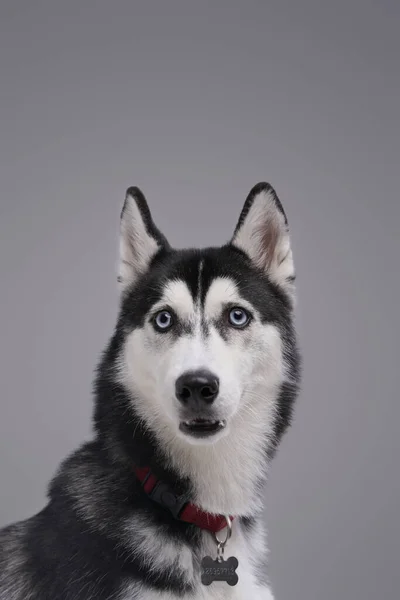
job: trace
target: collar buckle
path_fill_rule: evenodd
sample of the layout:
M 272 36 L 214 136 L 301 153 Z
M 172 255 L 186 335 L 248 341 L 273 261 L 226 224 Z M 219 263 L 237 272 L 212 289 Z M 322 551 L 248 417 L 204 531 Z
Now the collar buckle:
M 169 510 L 175 519 L 179 519 L 181 513 L 187 503 L 187 500 L 177 496 L 169 485 L 163 481 L 159 480 L 149 494 L 148 494 L 151 499 L 160 505 Z

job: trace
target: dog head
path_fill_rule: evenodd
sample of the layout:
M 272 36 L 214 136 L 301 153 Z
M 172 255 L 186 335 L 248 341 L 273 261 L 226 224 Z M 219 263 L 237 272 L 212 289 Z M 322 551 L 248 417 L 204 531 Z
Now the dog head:
M 218 248 L 174 250 L 154 223 L 145 198 L 138 188 L 128 189 L 121 217 L 119 285 L 121 289 L 121 307 L 118 326 L 119 338 L 117 364 L 119 382 L 128 393 L 135 412 L 155 437 L 167 432 L 189 444 L 213 444 L 230 433 L 244 418 L 259 427 L 260 421 L 273 439 L 277 441 L 289 421 L 293 391 L 297 377 L 297 355 L 293 323 L 294 283 L 294 268 L 286 216 L 273 188 L 268 184 L 260 183 L 252 189 L 245 203 L 232 238 L 229 242 Z

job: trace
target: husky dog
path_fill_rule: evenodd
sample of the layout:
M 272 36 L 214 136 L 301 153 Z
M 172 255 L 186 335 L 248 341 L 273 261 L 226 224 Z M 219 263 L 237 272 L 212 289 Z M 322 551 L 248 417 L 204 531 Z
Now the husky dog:
M 273 598 L 266 573 L 266 550 L 262 512 L 263 490 L 270 461 L 289 422 L 299 383 L 299 358 L 293 320 L 295 276 L 286 215 L 271 185 L 261 182 L 249 192 L 231 241 L 218 248 L 174 250 L 153 222 L 146 200 L 138 188 L 128 188 L 121 218 L 119 282 L 120 286 L 120 310 L 115 331 L 101 359 L 95 382 L 94 437 L 64 461 L 49 486 L 47 506 L 32 518 L 6 527 L 0 534 L 0 600 L 190 600 L 269 600 Z

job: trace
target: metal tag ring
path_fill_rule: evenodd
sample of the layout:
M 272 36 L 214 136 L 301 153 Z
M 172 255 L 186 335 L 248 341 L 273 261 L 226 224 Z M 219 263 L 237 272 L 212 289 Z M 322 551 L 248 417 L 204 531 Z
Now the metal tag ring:
M 213 532 L 214 539 L 216 542 L 219 548 L 223 549 L 231 537 L 232 533 L 232 521 L 230 517 L 226 515 L 225 517 L 227 525 L 227 531 L 225 540 L 220 540 L 217 535 L 217 533 Z

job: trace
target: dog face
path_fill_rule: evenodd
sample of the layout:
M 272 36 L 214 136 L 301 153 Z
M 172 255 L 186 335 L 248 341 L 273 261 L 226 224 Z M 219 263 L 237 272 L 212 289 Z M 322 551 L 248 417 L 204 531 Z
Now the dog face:
M 155 225 L 143 194 L 136 187 L 128 190 L 121 218 L 120 264 L 119 279 L 121 290 L 120 328 L 123 333 L 123 342 L 118 362 L 119 380 L 130 393 L 135 410 L 155 436 L 166 431 L 190 444 L 212 444 L 231 433 L 233 427 L 245 418 L 272 431 L 280 418 L 279 393 L 283 385 L 295 379 L 295 350 L 292 317 L 294 294 L 294 270 L 286 217 L 274 190 L 267 184 L 259 184 L 249 193 L 231 242 L 221 247 L 201 250 L 173 250 Z

